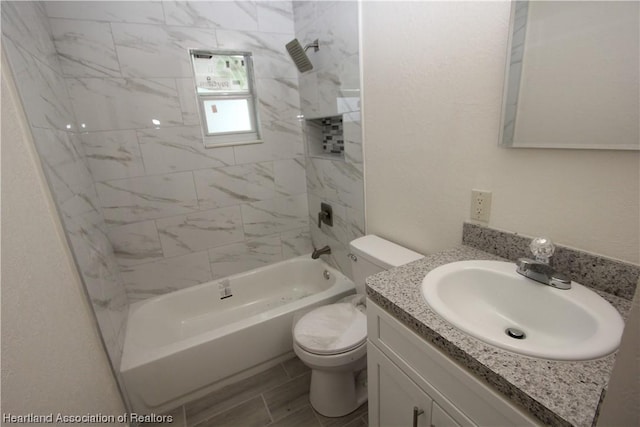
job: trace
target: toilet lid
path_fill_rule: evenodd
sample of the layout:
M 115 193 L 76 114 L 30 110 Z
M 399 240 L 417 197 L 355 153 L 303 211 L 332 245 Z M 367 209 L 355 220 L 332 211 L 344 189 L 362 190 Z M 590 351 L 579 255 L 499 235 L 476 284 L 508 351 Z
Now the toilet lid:
M 364 343 L 367 335 L 366 322 L 366 316 L 357 307 L 350 303 L 338 303 L 317 308 L 306 314 L 295 325 L 293 333 L 296 343 L 306 351 L 316 354 L 337 354 L 345 352 L 357 347 Z

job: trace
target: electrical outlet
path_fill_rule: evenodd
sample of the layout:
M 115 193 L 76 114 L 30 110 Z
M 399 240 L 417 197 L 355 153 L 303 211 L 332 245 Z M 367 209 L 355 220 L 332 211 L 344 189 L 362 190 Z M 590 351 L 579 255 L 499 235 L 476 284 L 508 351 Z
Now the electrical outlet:
M 471 209 L 470 216 L 472 220 L 488 223 L 490 217 L 491 205 L 492 193 L 488 191 L 472 190 L 471 205 Z

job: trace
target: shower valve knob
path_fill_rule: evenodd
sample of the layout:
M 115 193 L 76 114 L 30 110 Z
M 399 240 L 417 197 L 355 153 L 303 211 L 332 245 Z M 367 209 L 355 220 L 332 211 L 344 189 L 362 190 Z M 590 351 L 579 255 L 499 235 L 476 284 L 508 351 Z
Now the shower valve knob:
M 329 226 L 333 226 L 333 221 L 332 208 L 329 204 L 325 203 L 321 203 L 321 208 L 319 213 L 318 214 L 318 227 L 321 228 L 321 224 L 324 223 Z

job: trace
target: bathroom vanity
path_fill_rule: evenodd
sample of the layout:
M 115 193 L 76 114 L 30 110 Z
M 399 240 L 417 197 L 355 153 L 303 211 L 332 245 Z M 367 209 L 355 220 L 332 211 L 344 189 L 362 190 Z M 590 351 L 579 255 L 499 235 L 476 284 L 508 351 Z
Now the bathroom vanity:
M 368 347 L 369 405 L 370 423 L 375 426 L 405 425 L 442 427 L 447 426 L 490 425 L 510 425 L 527 426 L 540 424 L 531 417 L 484 384 L 433 346 L 410 330 L 374 303 L 367 306 L 369 343 Z
M 441 265 L 462 260 L 506 260 L 468 246 L 460 247 L 431 255 L 407 265 L 371 276 L 367 280 L 369 402 L 370 426 L 380 426 L 400 424 L 417 426 L 494 425 L 537 425 L 592 426 L 597 418 L 598 411 L 615 359 L 615 353 L 595 360 L 577 361 L 559 361 L 528 357 L 507 351 L 485 343 L 452 326 L 428 307 L 421 293 L 422 280 L 428 272 Z M 631 305 L 630 301 L 598 290 L 594 290 L 613 305 L 625 319 Z

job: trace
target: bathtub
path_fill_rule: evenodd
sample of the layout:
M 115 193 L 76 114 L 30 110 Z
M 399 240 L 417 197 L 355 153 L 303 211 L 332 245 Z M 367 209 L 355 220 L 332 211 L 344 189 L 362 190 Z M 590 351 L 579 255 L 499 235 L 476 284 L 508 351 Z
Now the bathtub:
M 131 304 L 127 325 L 122 360 L 120 369 L 132 409 L 139 413 L 162 412 L 199 397 L 226 384 L 268 368 L 293 355 L 291 330 L 294 318 L 315 307 L 328 304 L 355 292 L 354 284 L 351 280 L 319 259 L 314 261 L 307 255 Z

